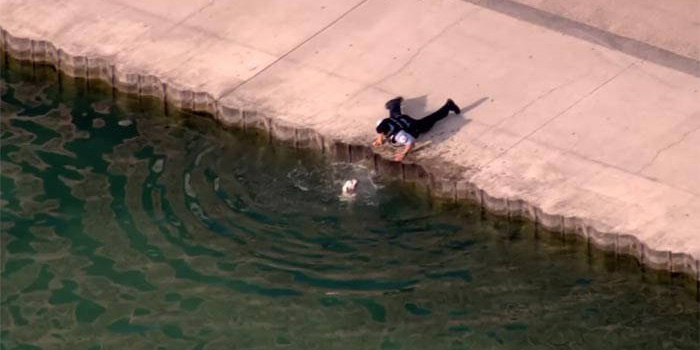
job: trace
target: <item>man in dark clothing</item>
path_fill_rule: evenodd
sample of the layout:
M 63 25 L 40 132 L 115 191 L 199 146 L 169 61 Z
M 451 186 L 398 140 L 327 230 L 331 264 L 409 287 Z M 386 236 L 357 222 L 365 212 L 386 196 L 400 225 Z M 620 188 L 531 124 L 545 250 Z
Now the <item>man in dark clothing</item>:
M 385 106 L 389 111 L 389 117 L 379 121 L 376 127 L 377 137 L 372 143 L 373 146 L 379 146 L 383 143 L 385 138 L 395 145 L 404 145 L 403 151 L 396 154 L 394 158 L 397 161 L 401 161 L 414 146 L 417 138 L 422 134 L 428 132 L 434 125 L 438 121 L 446 117 L 451 111 L 457 114 L 461 113 L 460 109 L 453 100 L 448 99 L 444 105 L 435 112 L 419 120 L 414 119 L 407 115 L 401 113 L 401 109 L 402 97 L 398 97 L 386 102 Z

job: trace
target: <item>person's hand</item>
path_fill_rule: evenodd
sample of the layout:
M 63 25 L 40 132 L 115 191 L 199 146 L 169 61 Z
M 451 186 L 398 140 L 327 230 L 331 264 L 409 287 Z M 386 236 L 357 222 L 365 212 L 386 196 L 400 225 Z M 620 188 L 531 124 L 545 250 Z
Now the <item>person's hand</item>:
M 398 153 L 394 156 L 394 160 L 398 162 L 402 161 L 408 153 L 413 147 L 415 143 L 411 143 L 406 145 L 403 151 Z
M 382 141 L 378 139 L 376 139 L 372 142 L 372 146 L 380 146 L 382 145 Z

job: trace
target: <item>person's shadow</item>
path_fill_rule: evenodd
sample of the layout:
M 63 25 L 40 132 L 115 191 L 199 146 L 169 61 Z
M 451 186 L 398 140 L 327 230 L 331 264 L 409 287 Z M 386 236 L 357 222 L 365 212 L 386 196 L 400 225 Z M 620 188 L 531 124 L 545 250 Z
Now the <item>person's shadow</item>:
M 460 106 L 461 112 L 458 116 L 451 113 L 445 118 L 437 122 L 431 130 L 419 137 L 419 143 L 427 141 L 431 141 L 430 146 L 438 145 L 454 135 L 471 120 L 466 118 L 466 114 L 471 110 L 477 107 L 484 102 L 488 100 L 488 97 L 483 97 L 468 105 L 463 105 L 459 103 L 462 101 L 454 101 Z M 405 99 L 402 104 L 402 112 L 416 119 L 422 118 L 434 112 L 434 110 L 426 111 L 427 101 L 427 95 Z

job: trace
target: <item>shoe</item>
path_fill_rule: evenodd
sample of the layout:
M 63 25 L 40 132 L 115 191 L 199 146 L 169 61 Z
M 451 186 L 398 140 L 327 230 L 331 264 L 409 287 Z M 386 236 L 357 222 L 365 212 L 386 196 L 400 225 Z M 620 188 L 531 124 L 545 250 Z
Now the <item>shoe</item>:
M 387 110 L 391 110 L 393 105 L 398 104 L 400 105 L 402 103 L 403 99 L 403 97 L 399 96 L 395 98 L 390 100 L 385 103 L 385 107 Z
M 461 113 L 461 109 L 459 107 L 452 99 L 448 99 L 447 102 L 451 111 L 452 111 L 456 114 L 460 114 Z

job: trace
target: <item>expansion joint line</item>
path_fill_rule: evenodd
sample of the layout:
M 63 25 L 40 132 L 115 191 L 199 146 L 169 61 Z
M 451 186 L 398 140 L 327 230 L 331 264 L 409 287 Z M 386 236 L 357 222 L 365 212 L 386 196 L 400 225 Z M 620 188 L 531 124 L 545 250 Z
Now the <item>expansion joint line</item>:
M 167 31 L 169 31 L 180 25 L 184 23 L 193 17 L 201 13 L 206 9 L 212 6 L 215 2 L 215 0 L 210 0 L 209 2 L 201 7 L 197 10 L 189 14 L 171 26 L 171 28 Z
M 489 165 L 496 160 L 500 158 L 505 154 L 525 140 L 527 139 L 542 129 L 550 123 L 570 110 L 577 105 L 582 101 L 591 96 L 596 92 L 635 65 L 635 62 L 633 62 L 608 79 L 574 102 L 569 106 L 563 110 L 547 120 L 534 130 L 529 133 L 521 138 L 516 142 L 501 152 L 496 156 L 489 161 L 485 166 Z
M 229 95 L 234 92 L 239 88 L 254 79 L 258 76 L 277 63 L 285 58 L 290 54 L 328 29 L 359 7 L 369 0 L 362 0 L 346 11 L 337 18 L 295 46 L 275 60 L 257 72 L 252 76 L 235 86 L 230 89 L 223 91 L 219 97 L 219 99 L 223 98 Z

